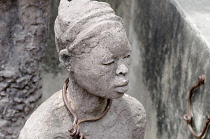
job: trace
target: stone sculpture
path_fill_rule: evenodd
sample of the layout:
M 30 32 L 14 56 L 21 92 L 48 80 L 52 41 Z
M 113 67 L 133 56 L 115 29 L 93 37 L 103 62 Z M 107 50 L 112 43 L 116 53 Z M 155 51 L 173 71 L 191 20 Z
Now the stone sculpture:
M 131 47 L 128 41 L 124 27 L 121 18 L 116 15 L 108 3 L 86 0 L 73 0 L 70 2 L 66 0 L 61 0 L 57 17 L 55 23 L 55 32 L 56 44 L 59 55 L 59 59 L 61 63 L 69 72 L 69 76 L 66 84 L 70 87 L 64 86 L 63 92 L 64 96 L 62 96 L 62 90 L 56 93 L 39 107 L 30 117 L 21 131 L 19 139 L 52 139 L 71 138 L 68 129 L 72 132 L 76 127 L 73 126 L 76 121 L 71 113 L 68 113 L 68 110 L 65 106 L 63 99 L 65 100 L 65 91 L 67 91 L 66 102 L 69 107 L 77 114 L 79 120 L 87 118 L 100 116 L 109 102 L 112 106 L 107 108 L 108 112 L 100 119 L 93 122 L 86 122 L 79 125 L 79 132 L 76 138 L 87 139 L 143 139 L 145 130 L 146 119 L 145 111 L 141 103 L 128 95 L 123 95 L 128 89 L 128 72 L 130 61 Z

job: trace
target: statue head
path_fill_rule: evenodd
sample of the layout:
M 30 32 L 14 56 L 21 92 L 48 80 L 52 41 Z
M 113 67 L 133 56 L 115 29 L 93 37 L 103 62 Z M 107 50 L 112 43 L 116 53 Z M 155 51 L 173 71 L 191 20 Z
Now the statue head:
M 123 26 L 122 19 L 115 15 L 115 13 L 108 3 L 94 1 L 88 0 L 73 0 L 70 2 L 66 0 L 61 0 L 58 12 L 58 15 L 55 22 L 55 34 L 56 46 L 59 53 L 59 59 L 61 63 L 70 73 L 71 79 L 75 80 L 77 84 L 88 92 L 92 94 L 100 97 L 109 98 L 117 98 L 122 96 L 128 89 L 128 74 L 130 61 L 131 47 L 128 41 L 125 30 Z

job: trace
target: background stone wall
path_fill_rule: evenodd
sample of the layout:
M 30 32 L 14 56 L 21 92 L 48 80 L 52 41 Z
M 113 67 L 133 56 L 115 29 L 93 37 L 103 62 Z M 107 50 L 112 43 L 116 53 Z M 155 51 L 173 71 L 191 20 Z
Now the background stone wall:
M 49 1 L 45 0 L 38 0 L 40 1 L 32 0 L 0 0 L 0 139 L 13 139 L 17 138 L 20 130 L 24 124 L 27 117 L 37 106 L 41 97 L 41 89 L 42 85 L 40 81 L 41 81 L 40 71 L 39 67 L 41 58 L 43 56 L 48 34 L 47 31 L 48 27 L 49 7 Z
M 210 77 L 209 73 L 210 67 L 209 62 L 210 58 L 209 47 L 209 42 L 210 28 L 208 27 L 210 16 L 209 12 L 210 2 L 206 0 L 202 0 L 198 2 L 187 0 L 184 2 L 180 0 L 168 1 L 170 0 L 140 0 L 135 2 L 133 9 L 137 11 L 134 15 L 134 21 L 132 25 L 135 30 L 134 31 L 139 41 L 138 46 L 140 54 L 140 58 L 134 56 L 134 59 L 138 59 L 140 64 L 138 65 L 139 72 L 135 72 L 136 75 L 141 74 L 136 80 L 135 84 L 130 84 L 133 90 L 129 93 L 139 99 L 145 107 L 147 114 L 147 125 L 146 138 L 149 139 L 153 138 L 164 139 L 172 138 L 175 139 L 184 139 L 193 138 L 190 133 L 184 120 L 182 115 L 186 114 L 187 97 L 190 89 L 197 81 L 198 75 L 205 74 L 207 79 L 206 84 L 197 91 L 193 97 L 194 119 L 194 127 L 199 133 L 204 128 L 205 114 L 210 113 L 209 104 L 210 89 L 209 84 Z M 208 133 L 206 138 L 210 138 Z

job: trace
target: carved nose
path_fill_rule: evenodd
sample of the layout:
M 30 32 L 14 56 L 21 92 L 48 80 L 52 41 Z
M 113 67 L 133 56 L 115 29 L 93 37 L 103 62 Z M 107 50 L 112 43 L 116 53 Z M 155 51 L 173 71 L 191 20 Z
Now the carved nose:
M 117 69 L 116 72 L 117 75 L 126 75 L 128 73 L 128 69 L 124 64 L 120 64 Z

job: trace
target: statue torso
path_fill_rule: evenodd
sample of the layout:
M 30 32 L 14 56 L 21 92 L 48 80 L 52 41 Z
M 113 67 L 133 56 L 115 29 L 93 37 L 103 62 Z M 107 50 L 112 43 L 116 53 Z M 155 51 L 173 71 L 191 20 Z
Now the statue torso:
M 145 116 L 145 112 L 143 106 L 135 99 L 127 95 L 122 96 L 124 97 L 118 99 L 114 99 L 111 107 L 107 115 L 101 119 L 97 121 L 93 122 L 81 123 L 80 126 L 80 131 L 89 139 L 143 139 L 144 135 L 146 121 Z M 68 112 L 65 107 L 62 99 L 62 95 L 61 91 L 56 93 L 39 107 L 31 116 L 26 123 L 20 134 L 19 139 L 26 139 L 30 138 L 31 139 L 71 139 L 68 131 L 72 126 L 72 116 Z

